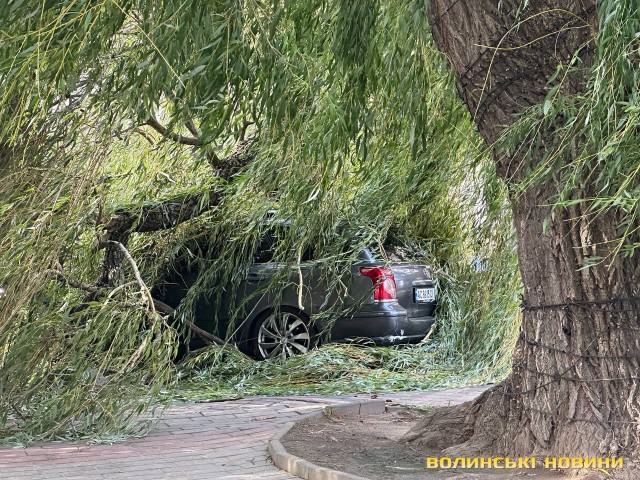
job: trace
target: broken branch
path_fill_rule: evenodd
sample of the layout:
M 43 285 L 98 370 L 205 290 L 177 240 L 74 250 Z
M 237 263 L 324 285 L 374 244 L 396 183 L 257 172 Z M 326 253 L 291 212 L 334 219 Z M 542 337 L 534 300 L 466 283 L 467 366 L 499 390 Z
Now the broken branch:
M 163 136 L 168 138 L 178 143 L 186 145 L 194 146 L 198 146 L 202 145 L 201 140 L 197 138 L 185 136 L 169 131 L 169 129 L 158 122 L 154 117 L 150 117 L 145 123 Z
M 194 137 L 199 139 L 201 135 L 201 133 L 195 125 L 192 120 L 185 121 L 185 125 Z
M 60 283 L 75 288 L 91 293 L 95 293 L 101 289 L 93 285 L 69 278 L 61 270 L 56 268 L 46 270 L 44 274 L 49 274 L 55 276 Z M 193 333 L 199 337 L 209 345 L 216 345 L 224 347 L 229 345 L 224 340 L 200 328 L 192 322 L 186 320 L 186 325 Z M 147 297 L 151 299 L 154 310 L 167 316 L 173 314 L 175 310 L 171 307 L 163 302 L 154 298 Z M 130 283 L 117 287 L 108 296 L 112 296 L 115 291 L 131 284 Z M 137 279 L 134 284 L 139 282 Z
M 68 278 L 61 270 L 55 269 L 49 269 L 45 270 L 45 274 L 49 274 L 57 277 L 58 281 L 64 285 L 83 290 L 90 293 L 96 293 L 99 289 L 97 286 L 79 281 L 77 280 Z
M 156 311 L 153 298 L 150 291 L 143 280 L 136 262 L 122 243 L 114 241 L 109 241 L 109 243 L 113 244 L 118 247 L 121 251 L 125 258 L 129 263 L 132 268 L 135 277 L 140 287 L 141 291 L 147 299 L 148 305 L 152 309 L 152 313 L 156 314 Z
M 203 192 L 171 198 L 148 206 L 124 208 L 118 210 L 104 227 L 108 237 L 101 242 L 100 248 L 104 247 L 107 241 L 127 232 L 135 232 L 142 233 L 169 229 L 194 218 L 210 210 L 219 205 L 222 199 L 222 192 L 218 190 L 212 190 L 207 192 Z M 255 153 L 252 147 L 255 141 L 255 137 L 250 137 L 239 145 L 224 161 L 217 161 L 215 167 L 217 176 L 224 180 L 229 181 L 243 168 L 253 160 Z

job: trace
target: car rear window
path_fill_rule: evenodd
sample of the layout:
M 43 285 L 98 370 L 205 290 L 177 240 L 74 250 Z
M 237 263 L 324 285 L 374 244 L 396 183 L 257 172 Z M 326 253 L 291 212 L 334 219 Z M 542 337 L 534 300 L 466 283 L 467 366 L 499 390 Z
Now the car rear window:
M 373 259 L 384 261 L 401 262 L 411 261 L 412 257 L 408 248 L 400 241 L 393 237 L 388 237 L 383 243 L 382 245 L 378 244 L 369 245 L 369 250 L 371 253 Z

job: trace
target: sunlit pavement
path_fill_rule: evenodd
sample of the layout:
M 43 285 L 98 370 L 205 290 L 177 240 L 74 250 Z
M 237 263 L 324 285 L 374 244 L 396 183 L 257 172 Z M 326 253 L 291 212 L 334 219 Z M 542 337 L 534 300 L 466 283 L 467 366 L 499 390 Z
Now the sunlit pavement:
M 180 479 L 259 479 L 283 480 L 295 478 L 274 467 L 267 455 L 266 443 L 282 424 L 320 410 L 326 405 L 348 403 L 371 398 L 370 394 L 334 396 L 250 397 L 240 400 L 224 402 L 183 404 L 172 407 L 148 436 L 119 442 L 112 445 L 53 442 L 26 448 L 0 449 L 0 479 L 132 479 L 141 480 Z M 461 403 L 477 396 L 486 386 L 439 391 L 378 394 L 376 398 L 411 405 L 443 405 Z

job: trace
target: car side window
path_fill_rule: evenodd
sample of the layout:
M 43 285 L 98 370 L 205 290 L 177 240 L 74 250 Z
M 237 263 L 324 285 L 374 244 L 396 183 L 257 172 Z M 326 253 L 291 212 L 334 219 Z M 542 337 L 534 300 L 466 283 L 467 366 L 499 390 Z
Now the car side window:
M 273 261 L 273 257 L 277 244 L 277 236 L 275 232 L 270 230 L 265 233 L 261 238 L 257 249 L 254 255 L 254 263 L 268 263 Z
M 282 234 L 286 234 L 287 230 L 281 231 L 280 234 L 274 230 L 269 230 L 261 237 L 260 242 L 254 256 L 254 263 L 268 263 L 274 261 L 274 255 Z M 307 247 L 302 253 L 301 262 L 313 260 L 312 248 Z
M 306 262 L 314 260 L 314 256 L 311 247 L 308 246 L 303 250 L 300 261 L 302 262 Z

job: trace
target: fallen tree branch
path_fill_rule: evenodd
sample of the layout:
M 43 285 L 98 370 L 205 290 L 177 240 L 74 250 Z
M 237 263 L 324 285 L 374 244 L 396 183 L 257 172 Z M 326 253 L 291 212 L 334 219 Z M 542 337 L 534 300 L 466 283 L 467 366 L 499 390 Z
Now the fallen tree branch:
M 202 339 L 210 345 L 215 344 L 222 347 L 228 347 L 229 343 L 214 335 L 202 329 L 196 325 L 192 322 L 186 320 L 186 324 L 191 331 Z
M 150 117 L 145 124 L 151 127 L 163 136 L 172 140 L 177 143 L 197 147 L 205 146 L 206 144 L 202 139 L 202 134 L 191 120 L 185 121 L 185 126 L 193 136 L 189 137 L 172 132 L 166 127 L 159 123 L 154 117 Z M 214 167 L 222 162 L 212 148 L 206 155 L 206 156 L 211 166 L 215 169 Z
M 239 138 L 241 142 L 245 141 L 246 132 L 249 126 L 254 125 L 255 122 L 245 120 L 242 125 Z
M 108 290 L 105 288 L 100 288 L 94 285 L 83 282 L 67 277 L 62 270 L 55 268 L 46 270 L 45 274 L 53 275 L 61 284 L 82 290 L 91 293 L 95 293 L 101 290 Z M 190 321 L 185 321 L 186 325 L 193 333 L 199 337 L 208 345 L 217 345 L 223 347 L 227 347 L 230 345 L 222 339 L 202 329 Z M 168 305 L 161 301 L 151 297 L 153 307 L 155 311 L 168 316 L 174 313 L 174 309 Z M 121 288 L 116 286 L 116 289 Z
M 209 198 L 205 200 L 205 192 L 183 196 L 179 196 L 140 208 L 124 208 L 118 210 L 104 227 L 107 234 L 114 234 L 129 232 L 135 232 L 140 233 L 156 231 L 172 228 L 184 222 L 192 219 L 210 210 L 220 203 L 222 197 L 220 192 L 213 191 L 208 194 Z M 109 235 L 106 241 L 111 240 L 111 235 Z M 101 247 L 105 246 L 103 240 Z
M 201 140 L 197 138 L 185 136 L 169 131 L 168 128 L 159 123 L 158 120 L 151 116 L 145 123 L 162 135 L 176 142 L 184 145 L 197 146 L 201 146 L 202 144 Z
M 184 123 L 187 128 L 195 138 L 199 138 L 201 137 L 201 133 L 195 125 L 192 120 L 189 120 Z
M 98 248 L 104 248 L 110 240 L 116 240 L 126 246 L 125 235 L 129 232 L 142 233 L 169 229 L 203 214 L 220 204 L 223 196 L 222 191 L 214 190 L 175 197 L 142 207 L 138 206 L 125 207 L 117 210 L 104 227 L 106 234 L 99 243 Z M 253 160 L 255 153 L 252 148 L 256 137 L 251 137 L 238 145 L 234 152 L 222 161 L 213 162 L 217 177 L 229 181 L 243 168 Z
M 172 132 L 166 127 L 159 123 L 154 117 L 150 117 L 145 124 L 151 127 L 163 136 L 172 140 L 177 143 L 197 147 L 202 147 L 207 144 L 202 139 L 202 135 L 195 125 L 191 120 L 185 122 L 185 125 L 193 136 L 194 137 L 189 137 Z M 205 155 L 214 169 L 216 165 L 221 163 L 220 159 L 212 149 Z
M 95 293 L 100 289 L 95 285 L 86 283 L 73 279 L 68 278 L 61 270 L 55 269 L 48 269 L 43 273 L 52 275 L 56 277 L 61 284 L 65 285 L 85 291 L 91 293 Z
M 154 301 L 150 291 L 143 280 L 136 262 L 122 243 L 114 241 L 110 241 L 109 243 L 116 245 L 121 251 L 125 258 L 129 263 L 132 268 L 135 277 L 140 287 L 141 291 L 147 299 L 148 307 L 151 308 L 153 314 L 157 313 L 156 312 Z
M 141 128 L 137 127 L 134 131 L 143 137 L 151 146 L 155 146 L 155 142 L 153 138 L 146 132 Z
M 171 315 L 174 310 L 168 305 L 160 301 L 153 298 L 150 291 L 143 280 L 138 267 L 137 264 L 124 245 L 118 242 L 111 241 L 110 243 L 115 244 L 121 251 L 134 271 L 134 275 L 142 291 L 147 298 L 148 303 L 154 314 L 156 313 L 156 305 L 161 306 L 164 312 L 168 312 L 167 315 Z M 222 346 L 226 346 L 226 342 L 218 337 L 207 332 L 189 321 L 186 321 L 187 326 L 197 335 L 210 344 L 213 343 Z
M 192 322 L 186 321 L 185 323 L 189 329 L 203 340 L 209 345 L 213 345 L 213 344 L 224 347 L 229 345 L 224 340 L 210 333 L 199 327 Z M 167 315 L 171 315 L 175 310 L 168 305 L 154 298 L 154 303 L 156 310 L 163 313 Z
M 116 285 L 122 259 L 126 258 L 131 263 L 130 255 L 125 254 L 128 237 L 131 232 L 143 233 L 168 229 L 197 217 L 219 205 L 223 197 L 222 191 L 215 190 L 173 198 L 149 206 L 124 208 L 118 210 L 104 227 L 104 234 L 100 235 L 97 248 L 106 248 L 101 277 L 90 292 L 96 292 L 100 286 Z M 229 181 L 255 158 L 254 145 L 257 137 L 252 136 L 241 141 L 231 154 L 223 160 L 219 159 L 212 150 L 207 156 L 217 177 Z M 191 331 L 210 345 L 214 344 L 224 347 L 229 345 L 224 340 L 200 328 L 188 320 L 186 324 Z M 171 315 L 174 311 L 170 306 L 150 297 L 156 311 Z M 148 124 L 162 134 L 174 139 L 172 134 L 153 117 Z M 202 143 L 192 143 L 195 139 L 178 136 L 189 139 L 187 144 L 198 146 Z M 196 131 L 195 125 L 186 125 L 191 132 Z
M 214 155 L 212 157 L 213 151 L 209 156 L 209 161 L 213 169 L 216 176 L 228 181 L 255 158 L 255 153 L 254 148 L 257 137 L 253 135 L 244 140 L 239 141 L 231 154 L 225 158 L 221 160 Z

